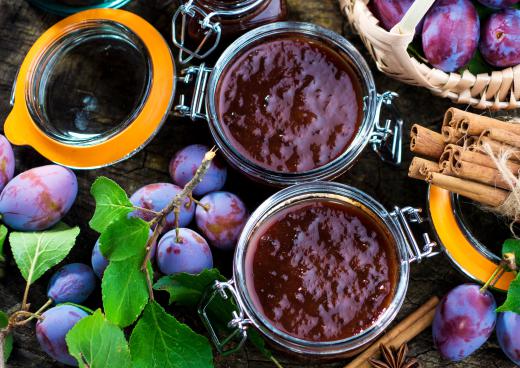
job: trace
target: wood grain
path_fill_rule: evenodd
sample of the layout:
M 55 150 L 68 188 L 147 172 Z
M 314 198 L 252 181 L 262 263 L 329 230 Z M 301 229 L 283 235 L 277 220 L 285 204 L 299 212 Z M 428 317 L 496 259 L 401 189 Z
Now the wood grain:
M 95 177 L 103 175 L 116 179 L 129 193 L 150 182 L 169 181 L 167 170 L 168 160 L 176 150 L 190 143 L 212 143 L 205 124 L 170 117 L 157 136 L 144 150 L 128 160 L 108 168 L 92 171 L 77 171 L 80 193 L 77 202 L 65 220 L 72 225 L 81 225 L 82 231 L 76 247 L 63 263 L 74 261 L 89 263 L 91 250 L 97 236 L 86 224 L 93 213 L 93 203 L 88 190 Z M 0 121 L 4 121 L 10 110 L 9 99 L 12 84 L 24 55 L 40 34 L 57 21 L 58 17 L 44 13 L 30 6 L 24 0 L 0 0 Z M 388 208 L 394 205 L 410 205 L 422 207 L 425 202 L 425 184 L 408 178 L 406 174 L 412 156 L 405 149 L 403 166 L 397 169 L 384 164 L 367 148 L 356 165 L 338 180 L 362 189 L 376 198 Z M 433 295 L 440 295 L 464 280 L 450 265 L 443 255 L 412 267 L 410 286 L 405 303 L 398 317 L 399 321 Z M 376 72 L 373 63 L 370 63 L 379 91 L 394 90 L 401 95 L 398 103 L 406 122 L 406 129 L 410 129 L 410 122 L 420 122 L 437 130 L 448 104 L 446 100 L 433 97 L 427 91 L 398 83 Z M 314 22 L 344 34 L 367 57 L 360 41 L 351 31 L 342 18 L 336 0 L 289 0 L 290 19 Z M 15 348 L 8 367 L 65 368 L 47 357 L 40 350 L 31 328 L 19 330 L 15 335 Z M 175 2 L 171 0 L 135 0 L 125 9 L 138 13 L 159 29 L 169 41 L 169 26 Z M 8 310 L 21 301 L 23 279 L 12 262 L 11 254 L 7 250 L 8 266 L 0 285 L 0 309 Z M 243 197 L 251 210 L 261 202 L 273 191 L 249 181 L 236 172 L 231 172 L 226 189 Z M 513 367 L 501 353 L 494 339 L 466 361 L 452 366 L 467 367 Z M 217 357 L 214 364 L 218 368 L 235 368 L 241 367 L 258 368 L 274 366 L 252 347 L 248 347 L 232 357 Z M 433 349 L 430 332 L 426 331 L 410 344 L 410 354 L 418 357 L 426 368 L 448 366 Z M 16 147 L 17 173 L 48 162 L 29 147 Z M 349 361 L 323 362 L 297 361 L 290 357 L 275 353 L 285 367 L 326 368 L 342 367 Z M 45 289 L 50 275 L 45 275 L 31 290 L 31 301 L 37 306 L 45 301 Z M 231 255 L 223 253 L 215 253 L 216 264 L 229 276 L 231 269 Z M 173 312 L 202 332 L 201 326 L 194 314 L 183 311 Z M 92 308 L 98 308 L 100 299 L 99 291 L 85 303 Z M 405 148 L 410 141 L 405 138 Z

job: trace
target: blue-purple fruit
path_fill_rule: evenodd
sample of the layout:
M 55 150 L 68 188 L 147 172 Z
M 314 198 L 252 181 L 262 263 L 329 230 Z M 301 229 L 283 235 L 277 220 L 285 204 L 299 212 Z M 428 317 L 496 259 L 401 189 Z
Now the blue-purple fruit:
M 488 7 L 498 9 L 503 9 L 508 8 L 520 2 L 520 0 L 478 0 L 480 3 Z
M 147 185 L 137 190 L 130 198 L 130 200 L 134 205 L 142 208 L 159 212 L 167 206 L 181 190 L 178 186 L 168 183 L 156 183 Z M 186 199 L 181 209 L 179 221 L 179 226 L 184 227 L 188 225 L 193 218 L 195 210 L 195 204 Z M 147 222 L 154 218 L 154 214 L 150 212 L 141 210 L 137 210 L 133 213 Z M 166 216 L 166 221 L 165 232 L 175 227 L 175 215 L 173 212 Z
M 71 366 L 78 366 L 76 359 L 69 354 L 65 338 L 67 334 L 74 326 L 77 322 L 88 315 L 83 309 L 70 305 L 59 305 L 48 310 L 42 314 L 42 319 L 37 321 L 36 328 L 36 336 L 42 349 L 51 357 L 61 363 Z
M 479 285 L 471 284 L 463 284 L 450 291 L 441 301 L 437 307 L 433 323 L 433 340 L 442 357 L 451 361 L 459 361 L 470 355 L 485 343 L 488 339 L 493 331 L 496 321 L 496 303 L 492 294 L 488 291 L 481 293 Z
M 234 248 L 242 230 L 248 218 L 248 213 L 245 205 L 239 197 L 231 193 L 222 191 L 211 193 L 203 197 L 200 201 L 201 205 L 198 205 L 196 211 L 196 224 L 202 233 L 212 246 L 224 250 L 230 250 Z
M 480 45 L 480 50 L 485 60 L 490 64 L 496 67 L 512 67 L 520 64 L 520 9 L 508 9 L 491 15 L 485 22 L 482 29 L 482 37 Z
M 473 4 L 468 0 L 438 0 L 429 11 L 425 17 L 422 35 L 423 50 L 426 57 L 433 66 L 446 72 L 453 72 L 466 65 L 472 58 L 478 46 L 480 31 L 480 21 L 476 10 Z
M 58 165 L 48 165 L 31 169 L 18 175 L 8 183 L 0 195 L 0 213 L 5 224 L 16 230 L 29 231 L 37 231 L 46 229 L 54 225 L 62 219 L 74 203 L 78 188 L 76 176 L 71 170 Z
M 11 145 L 8 140 L 4 136 L 0 134 L 0 191 L 4 188 L 7 183 L 13 178 L 15 167 L 15 160 L 13 150 Z
M 178 151 L 171 160 L 169 167 L 169 171 L 173 182 L 183 188 L 193 177 L 201 163 L 205 155 L 210 149 L 206 145 L 194 144 L 186 147 Z M 201 196 L 211 192 L 220 190 L 224 186 L 227 175 L 227 169 L 218 155 L 213 160 L 201 183 L 194 187 L 193 194 L 197 196 Z
M 389 31 L 391 29 L 398 23 L 399 23 L 405 14 L 411 6 L 415 0 L 372 0 L 371 3 L 371 9 L 383 28 Z M 422 22 L 416 27 L 416 32 L 421 32 L 422 28 Z
M 80 263 L 73 263 L 64 266 L 54 273 L 50 280 L 47 292 L 47 296 L 56 303 L 81 303 L 87 299 L 94 290 L 96 283 L 96 278 L 92 269 L 87 265 Z
M 213 260 L 211 251 L 205 239 L 193 230 L 185 228 L 180 228 L 178 240 L 176 230 L 172 230 L 165 234 L 161 239 L 158 246 L 157 263 L 162 273 L 169 275 L 182 272 L 197 274 L 201 272 L 205 269 L 209 269 L 213 267 Z
M 515 365 L 520 366 L 520 314 L 509 312 L 502 312 L 504 313 L 499 313 L 497 321 L 496 330 L 497 337 L 499 344 L 504 352 Z

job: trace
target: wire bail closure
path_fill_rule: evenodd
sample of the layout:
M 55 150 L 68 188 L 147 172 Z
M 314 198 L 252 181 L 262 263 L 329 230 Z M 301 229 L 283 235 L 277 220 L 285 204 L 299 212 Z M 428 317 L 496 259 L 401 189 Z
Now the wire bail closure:
M 369 141 L 373 149 L 378 155 L 382 161 L 387 162 L 396 166 L 400 165 L 402 160 L 402 141 L 403 121 L 397 108 L 393 103 L 394 98 L 398 97 L 398 93 L 388 91 L 377 95 L 376 119 L 376 123 Z M 387 108 L 390 115 L 381 125 L 380 118 L 383 107 Z
M 222 33 L 220 23 L 216 22 L 211 22 L 212 17 L 219 15 L 219 13 L 217 12 L 208 13 L 198 6 L 194 4 L 194 0 L 189 0 L 188 2 L 179 6 L 172 19 L 172 40 L 175 46 L 180 49 L 178 59 L 181 64 L 185 64 L 189 62 L 194 58 L 199 59 L 204 59 L 216 49 L 220 41 Z M 189 19 L 195 19 L 198 14 L 203 19 L 198 21 L 198 23 L 204 35 L 204 37 L 195 50 L 192 50 L 185 45 L 187 35 L 186 37 L 188 23 Z M 177 37 L 177 22 L 180 15 L 182 15 L 181 31 L 180 36 L 180 41 Z M 205 52 L 200 53 L 213 35 L 215 38 L 213 43 Z M 184 59 L 184 53 L 189 55 Z

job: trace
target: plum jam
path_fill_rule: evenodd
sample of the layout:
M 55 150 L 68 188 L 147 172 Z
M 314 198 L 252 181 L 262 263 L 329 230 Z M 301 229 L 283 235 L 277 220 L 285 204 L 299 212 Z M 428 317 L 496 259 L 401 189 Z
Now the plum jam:
M 325 42 L 303 34 L 289 33 L 266 38 L 254 43 L 235 57 L 224 70 L 218 84 L 216 94 L 216 111 L 224 133 L 231 145 L 246 159 L 265 169 L 277 172 L 302 173 L 321 167 L 340 157 L 348 148 L 356 136 L 363 118 L 363 106 L 360 82 L 353 70 L 347 57 Z
M 373 325 L 392 302 L 398 281 L 398 256 L 394 239 L 378 218 L 367 209 L 354 204 L 337 202 L 324 199 L 310 199 L 279 210 L 258 227 L 251 237 L 245 259 L 246 285 L 256 309 L 277 329 L 293 337 L 308 341 L 325 342 L 342 340 L 359 334 Z

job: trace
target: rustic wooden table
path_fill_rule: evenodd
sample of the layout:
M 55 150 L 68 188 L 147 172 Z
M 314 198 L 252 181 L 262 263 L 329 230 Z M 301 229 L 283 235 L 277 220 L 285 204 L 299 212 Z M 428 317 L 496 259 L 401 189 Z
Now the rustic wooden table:
M 129 160 L 107 168 L 91 171 L 77 171 L 80 192 L 76 203 L 65 220 L 68 224 L 81 226 L 82 232 L 75 248 L 64 262 L 78 261 L 89 263 L 91 250 L 97 236 L 86 224 L 93 213 L 93 201 L 89 194 L 89 188 L 96 176 L 103 175 L 116 179 L 128 192 L 132 192 L 142 185 L 169 180 L 167 169 L 169 159 L 176 150 L 188 144 L 197 143 L 212 144 L 208 130 L 204 124 L 170 117 L 161 131 L 147 147 Z M 19 66 L 28 50 L 41 33 L 58 21 L 58 17 L 44 13 L 21 0 L 0 0 L 0 121 L 4 121 L 10 111 L 9 100 L 12 84 Z M 407 179 L 406 174 L 411 155 L 405 150 L 403 167 L 395 168 L 384 164 L 367 148 L 355 167 L 337 180 L 362 189 L 382 202 L 385 206 L 404 205 L 423 206 L 426 198 L 426 186 L 422 183 Z M 403 318 L 433 295 L 441 296 L 451 288 L 465 280 L 449 263 L 447 258 L 443 255 L 412 266 L 410 285 L 404 306 L 397 319 Z M 444 111 L 451 105 L 448 101 L 434 97 L 425 90 L 403 85 L 384 76 L 371 64 L 379 91 L 390 90 L 396 91 L 401 96 L 398 103 L 408 129 L 412 122 L 419 122 L 437 127 Z M 457 366 L 464 367 L 514 367 L 501 352 L 494 337 L 480 350 L 462 363 L 452 364 L 442 361 L 432 345 L 431 331 L 427 330 L 410 343 L 410 354 L 418 357 L 425 367 Z M 359 39 L 350 29 L 341 14 L 336 0 L 289 0 L 290 19 L 317 23 L 343 34 L 368 58 L 367 54 Z M 9 367 L 63 367 L 50 359 L 39 349 L 32 327 L 15 332 L 15 348 L 9 363 Z M 135 0 L 126 9 L 139 14 L 160 30 L 168 40 L 171 17 L 176 4 L 171 0 Z M 14 307 L 22 298 L 23 280 L 15 266 L 8 250 L 8 262 L 6 271 L 0 285 L 0 310 L 7 310 Z M 252 210 L 273 191 L 248 181 L 237 172 L 232 171 L 225 189 L 241 195 Z M 253 347 L 249 346 L 241 352 L 226 358 L 216 357 L 215 364 L 218 368 L 231 367 L 272 367 L 271 363 L 263 358 Z M 15 152 L 17 159 L 17 173 L 48 162 L 29 147 L 17 147 Z M 288 357 L 278 356 L 279 360 L 287 367 L 343 367 L 347 361 L 327 362 L 298 362 Z M 45 300 L 45 289 L 49 276 L 45 275 L 32 289 L 32 301 L 37 305 Z M 217 265 L 228 275 L 230 271 L 231 255 L 219 253 L 215 255 Z M 99 294 L 89 299 L 87 305 L 93 309 L 99 306 Z M 195 320 L 188 315 L 188 320 Z

